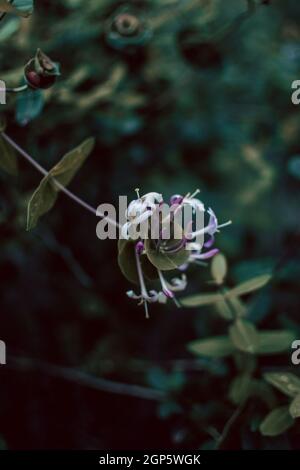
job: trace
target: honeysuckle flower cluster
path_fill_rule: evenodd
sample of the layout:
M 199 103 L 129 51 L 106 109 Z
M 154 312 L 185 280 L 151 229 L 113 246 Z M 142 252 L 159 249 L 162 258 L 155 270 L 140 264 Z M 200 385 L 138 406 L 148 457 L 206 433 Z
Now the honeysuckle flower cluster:
M 176 305 L 181 306 L 174 294 L 185 289 L 187 285 L 187 278 L 185 272 L 191 263 L 202 264 L 220 251 L 213 246 L 215 242 L 215 235 L 222 228 L 232 223 L 230 221 L 220 225 L 217 218 L 211 207 L 206 210 L 202 201 L 196 197 L 200 190 L 184 195 L 173 195 L 168 202 L 169 210 L 167 217 L 160 219 L 158 239 L 151 238 L 150 231 L 136 239 L 131 238 L 130 229 L 139 227 L 154 216 L 164 203 L 162 194 L 153 192 L 140 196 L 136 189 L 138 198 L 132 201 L 127 208 L 126 215 L 127 222 L 122 226 L 119 248 L 119 263 L 122 271 L 128 279 L 139 285 L 138 292 L 131 290 L 127 292 L 128 297 L 137 300 L 145 307 L 146 317 L 149 317 L 148 304 L 156 302 L 166 303 L 169 298 L 174 301 Z M 177 223 L 176 213 L 188 206 L 192 214 L 199 213 L 203 215 L 208 214 L 208 223 L 202 227 L 193 231 L 193 220 L 189 221 L 186 227 L 174 227 Z M 168 279 L 164 272 L 178 270 L 179 276 Z M 159 287 L 155 289 L 147 288 L 147 281 L 156 282 Z M 179 237 L 174 237 L 175 229 L 180 233 Z M 165 237 L 167 231 L 169 236 Z

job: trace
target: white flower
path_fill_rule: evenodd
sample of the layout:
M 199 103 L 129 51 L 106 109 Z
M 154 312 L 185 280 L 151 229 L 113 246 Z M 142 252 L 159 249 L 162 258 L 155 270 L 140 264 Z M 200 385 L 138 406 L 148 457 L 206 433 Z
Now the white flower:
M 128 232 L 131 226 L 136 226 L 140 224 L 152 216 L 155 210 L 159 204 L 163 202 L 163 199 L 161 194 L 154 192 L 150 192 L 139 198 L 135 200 L 131 201 L 126 211 L 125 215 L 128 221 L 128 222 L 123 225 L 121 232 L 122 238 L 127 239 L 129 238 Z
M 170 205 L 172 210 L 163 222 L 167 222 L 174 223 L 174 214 L 186 205 L 192 208 L 192 216 L 179 239 L 176 243 L 173 243 L 171 247 L 164 243 L 163 230 L 160 232 L 158 241 L 155 246 L 162 256 L 172 256 L 184 249 L 189 249 L 189 255 L 187 260 L 184 265 L 178 267 L 178 270 L 182 272 L 192 263 L 205 265 L 204 261 L 210 259 L 220 251 L 216 248 L 212 248 L 215 233 L 221 228 L 231 224 L 231 220 L 223 224 L 219 224 L 217 217 L 211 208 L 206 211 L 203 202 L 195 197 L 199 191 L 199 189 L 192 194 L 188 193 L 186 196 L 176 195 L 172 196 L 170 200 Z M 161 270 L 157 269 L 158 276 L 161 284 L 161 291 L 152 290 L 148 291 L 145 282 L 141 260 L 141 256 L 146 256 L 143 236 L 139 233 L 139 239 L 135 245 L 135 256 L 136 266 L 140 288 L 140 293 L 136 294 L 133 290 L 127 292 L 128 297 L 138 300 L 140 304 L 144 305 L 147 319 L 149 317 L 148 310 L 148 304 L 153 302 L 166 303 L 168 299 L 172 299 L 178 307 L 180 306 L 174 294 L 176 292 L 183 291 L 187 285 L 187 280 L 184 273 L 180 277 L 176 277 L 168 281 Z M 164 202 L 161 194 L 154 192 L 148 193 L 140 197 L 137 189 L 138 198 L 130 203 L 126 212 L 127 223 L 122 227 L 122 238 L 128 238 L 128 231 L 131 226 L 138 225 L 152 216 L 157 208 Z M 193 231 L 193 223 L 197 212 L 207 212 L 209 216 L 207 225 L 198 230 Z M 197 235 L 203 235 L 203 240 L 196 239 Z M 208 235 L 208 240 L 204 241 L 204 235 Z
M 158 272 L 162 288 L 162 291 L 167 298 L 169 298 L 173 299 L 176 305 L 180 306 L 177 301 L 174 295 L 174 292 L 183 290 L 186 288 L 187 284 L 186 275 L 182 274 L 181 278 L 174 278 L 169 282 L 165 279 L 161 271 L 159 269 Z

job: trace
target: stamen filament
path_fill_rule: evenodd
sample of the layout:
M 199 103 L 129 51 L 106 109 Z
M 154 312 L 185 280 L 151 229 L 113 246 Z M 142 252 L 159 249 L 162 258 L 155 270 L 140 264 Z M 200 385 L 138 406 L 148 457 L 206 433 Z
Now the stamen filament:
M 147 320 L 149 317 L 148 309 L 147 304 L 147 300 L 149 297 L 145 284 L 143 274 L 141 265 L 140 261 L 140 257 L 137 251 L 138 250 L 135 250 L 135 254 L 137 270 L 139 281 L 140 284 L 142 297 L 144 298 L 145 310 Z

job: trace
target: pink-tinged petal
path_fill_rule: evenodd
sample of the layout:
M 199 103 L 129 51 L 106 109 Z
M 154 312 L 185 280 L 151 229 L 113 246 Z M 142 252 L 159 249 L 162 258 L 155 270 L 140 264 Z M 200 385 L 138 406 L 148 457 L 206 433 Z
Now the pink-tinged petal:
M 141 255 L 144 250 L 144 243 L 142 241 L 138 241 L 140 242 L 137 242 L 135 246 L 135 250 L 137 254 L 137 255 Z
M 182 203 L 183 199 L 184 199 L 182 195 L 174 195 L 172 196 L 171 196 L 170 200 L 170 204 L 171 206 L 176 205 L 180 205 Z
M 211 235 L 209 239 L 204 243 L 204 247 L 207 248 L 211 248 L 213 245 L 215 241 L 215 239 L 213 235 Z
M 203 260 L 211 258 L 217 254 L 218 252 L 219 254 L 219 249 L 216 248 L 204 253 L 197 255 L 195 255 L 195 259 L 198 259 Z
M 164 287 L 163 292 L 165 295 L 167 297 L 171 299 L 175 298 L 174 297 L 174 295 L 172 291 L 166 288 L 165 289 Z

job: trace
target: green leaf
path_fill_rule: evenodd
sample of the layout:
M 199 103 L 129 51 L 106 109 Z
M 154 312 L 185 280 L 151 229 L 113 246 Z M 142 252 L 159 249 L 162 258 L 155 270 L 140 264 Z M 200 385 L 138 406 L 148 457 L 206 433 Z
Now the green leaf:
M 238 376 L 233 380 L 230 386 L 229 393 L 229 398 L 233 403 L 237 405 L 247 400 L 251 393 L 251 383 L 252 379 L 250 374 L 246 373 Z
M 30 230 L 35 227 L 39 218 L 53 207 L 56 201 L 58 193 L 60 189 L 55 185 L 56 181 L 62 185 L 67 186 L 86 159 L 92 150 L 94 145 L 94 139 L 92 138 L 87 139 L 80 145 L 64 156 L 59 163 L 52 168 L 47 176 L 45 176 L 31 198 L 28 205 L 27 220 L 27 230 Z M 54 182 L 53 177 L 56 177 Z
M 296 396 L 291 403 L 289 409 L 290 414 L 294 419 L 300 417 L 300 392 L 299 395 Z
M 226 336 L 220 336 L 216 337 L 212 337 L 207 339 L 196 340 L 188 344 L 188 349 L 192 354 L 207 356 L 216 358 L 221 357 L 225 357 L 230 355 L 234 353 L 235 349 L 233 344 L 230 339 Z
M 296 155 L 289 160 L 288 165 L 288 170 L 291 175 L 298 179 L 300 179 L 300 155 Z
M 40 114 L 43 108 L 44 104 L 44 96 L 42 90 L 34 90 L 28 89 L 23 92 L 18 94 L 16 104 L 16 120 L 20 125 L 25 126 L 34 119 Z
M 95 143 L 95 138 L 88 138 L 77 147 L 69 152 L 51 169 L 50 173 L 61 185 L 66 186 L 69 184 L 75 175 L 92 151 Z M 55 190 L 58 191 L 60 189 L 54 186 Z
M 229 304 L 232 308 L 235 313 L 236 313 L 237 317 L 244 317 L 246 314 L 247 310 L 242 301 L 239 297 L 231 297 L 227 299 L 226 299 Z
M 0 30 L 0 40 L 1 42 L 6 40 L 16 32 L 17 32 L 20 26 L 20 18 L 12 17 L 10 20 L 3 24 Z
M 275 331 L 267 331 L 259 332 L 259 339 L 258 354 L 269 354 L 280 353 L 289 350 L 293 341 L 295 338 L 295 333 L 291 331 L 287 330 Z
M 220 253 L 215 256 L 214 257 L 211 264 L 211 273 L 213 278 L 219 286 L 220 285 L 222 284 L 227 273 L 227 264 L 225 256 Z
M 264 373 L 264 379 L 269 383 L 286 395 L 292 397 L 296 397 L 300 392 L 300 378 L 291 373 L 283 373 L 277 372 L 271 373 Z
M 119 239 L 118 244 L 118 262 L 120 269 L 123 274 L 130 282 L 138 284 L 138 277 L 136 265 L 135 252 L 135 242 L 128 240 Z
M 175 253 L 169 254 L 165 252 L 164 253 L 154 247 L 153 241 L 150 238 L 145 240 L 145 247 L 146 253 L 150 262 L 158 269 L 163 271 L 170 270 L 175 270 L 180 266 L 186 263 L 188 259 L 190 254 L 189 250 L 184 247 L 179 251 Z M 169 240 L 166 246 L 174 244 L 174 240 Z M 177 244 L 180 240 L 175 240 Z
M 254 396 L 258 398 L 266 404 L 269 408 L 273 408 L 276 404 L 276 399 L 275 395 L 271 386 L 264 381 L 259 379 L 253 378 L 249 372 L 245 372 L 234 379 L 231 383 L 229 393 L 229 398 L 234 404 L 238 405 L 246 401 L 250 397 Z
M 242 283 L 236 287 L 230 290 L 225 293 L 225 297 L 230 298 L 244 295 L 261 288 L 267 284 L 270 280 L 272 276 L 269 274 L 264 274 L 266 275 L 261 275 L 249 280 Z
M 13 5 L 18 11 L 18 12 L 22 14 L 22 16 L 28 16 L 33 13 L 34 5 L 34 0 L 14 0 Z
M 241 351 L 254 354 L 258 350 L 259 339 L 257 331 L 253 324 L 245 320 L 237 319 L 233 325 L 229 329 L 229 334 L 232 341 L 235 346 Z
M 289 412 L 289 406 L 282 406 L 273 410 L 268 414 L 260 425 L 260 431 L 262 435 L 267 436 L 276 436 L 281 434 L 288 430 L 294 423 L 294 421 Z
M 6 0 L 0 0 L 0 12 L 7 13 L 12 13 L 16 14 L 20 16 L 27 17 L 33 12 L 33 0 L 14 0 L 14 2 L 13 3 Z
M 12 175 L 16 175 L 17 173 L 17 159 L 15 151 L 8 142 L 6 142 L 4 138 L 0 135 L 0 168 L 8 173 Z
M 136 242 L 131 240 L 126 240 L 120 239 L 118 242 L 118 263 L 121 271 L 126 278 L 131 282 L 137 284 L 139 283 L 137 270 L 136 263 L 135 250 L 135 246 Z M 158 278 L 158 274 L 157 269 L 153 266 L 145 255 L 142 255 L 140 258 L 141 265 L 143 273 L 147 279 L 151 280 L 155 280 Z
M 232 310 L 231 309 L 226 301 L 222 299 L 215 304 L 215 307 L 220 316 L 226 320 L 228 320 L 230 321 L 234 319 Z
M 251 396 L 255 396 L 257 397 L 266 404 L 269 408 L 273 408 L 277 404 L 277 400 L 275 395 L 271 386 L 264 381 L 262 380 L 257 379 L 253 378 L 251 384 Z
M 195 307 L 207 305 L 211 305 L 223 301 L 223 297 L 219 294 L 215 294 L 211 293 L 213 294 L 198 294 L 186 297 L 185 297 L 179 301 L 183 306 L 190 307 Z

